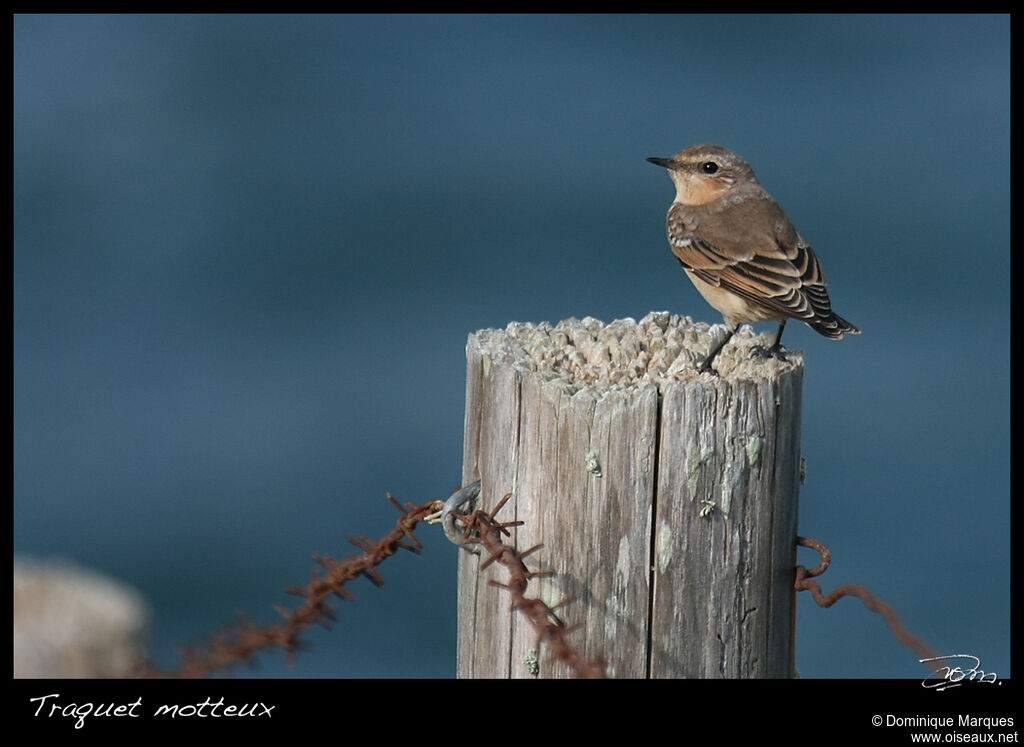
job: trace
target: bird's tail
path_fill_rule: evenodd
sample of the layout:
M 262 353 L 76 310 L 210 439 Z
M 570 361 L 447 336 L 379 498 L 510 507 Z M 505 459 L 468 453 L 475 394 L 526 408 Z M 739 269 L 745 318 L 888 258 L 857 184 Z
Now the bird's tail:
M 845 334 L 860 334 L 861 330 L 847 321 L 835 313 L 832 313 L 827 316 L 817 316 L 809 320 L 806 320 L 808 325 L 821 334 L 831 339 L 839 339 L 843 338 Z

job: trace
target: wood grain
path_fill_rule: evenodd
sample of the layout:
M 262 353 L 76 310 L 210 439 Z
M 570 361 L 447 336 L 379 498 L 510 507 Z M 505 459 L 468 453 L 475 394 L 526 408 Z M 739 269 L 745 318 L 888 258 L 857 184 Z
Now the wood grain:
M 789 351 L 786 361 L 758 357 L 751 348 L 770 343 L 743 327 L 716 362 L 722 377 L 696 373 L 700 362 L 723 330 L 662 312 L 607 324 L 590 318 L 538 325 L 514 323 L 504 330 L 482 330 L 468 338 L 463 482 L 482 479 L 481 505 L 491 508 L 508 492 L 514 496 L 499 518 L 524 521 L 512 538 L 520 551 L 542 542 L 545 547 L 528 558 L 531 569 L 556 571 L 554 578 L 533 580 L 527 593 L 553 605 L 567 597 L 576 600 L 560 612 L 569 623 L 583 625 L 568 640 L 589 659 L 604 658 L 613 677 L 787 677 L 792 675 L 792 590 L 799 481 L 802 354 Z M 462 551 L 459 562 L 459 633 L 457 673 L 461 677 L 567 677 L 572 673 L 541 653 L 539 675 L 524 664 L 538 644 L 532 627 L 512 614 L 507 595 L 487 585 L 487 579 L 508 580 L 498 565 L 479 572 L 479 557 Z

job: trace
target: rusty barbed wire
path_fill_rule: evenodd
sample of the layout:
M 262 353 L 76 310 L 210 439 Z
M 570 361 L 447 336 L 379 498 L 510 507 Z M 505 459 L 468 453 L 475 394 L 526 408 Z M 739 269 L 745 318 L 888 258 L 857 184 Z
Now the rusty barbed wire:
M 332 594 L 351 601 L 356 597 L 345 588 L 345 583 L 362 575 L 377 587 L 385 583 L 376 566 L 402 549 L 419 554 L 424 546 L 412 533 L 419 522 L 441 516 L 442 501 L 431 501 L 420 506 L 407 502 L 404 506 L 388 492 L 387 499 L 401 512 L 394 529 L 376 542 L 364 536 L 345 538 L 363 552 L 340 561 L 328 556 L 312 555 L 324 572 L 314 569 L 307 587 L 288 587 L 287 592 L 303 597 L 304 603 L 296 609 L 275 608 L 285 622 L 262 626 L 241 618 L 212 637 L 203 649 L 190 645 L 182 652 L 182 664 L 177 671 L 162 672 L 150 667 L 139 673 L 144 677 L 200 678 L 243 662 L 252 665 L 257 654 L 281 647 L 292 662 L 298 652 L 307 648 L 300 639 L 301 633 L 316 622 L 329 629 L 336 616 L 328 601 Z M 481 545 L 487 556 L 480 565 L 481 570 L 497 562 L 509 571 L 508 584 L 489 579 L 488 584 L 510 592 L 513 608 L 520 611 L 536 631 L 538 651 L 545 644 L 552 655 L 582 678 L 606 678 L 606 666 L 603 660 L 589 661 L 565 639 L 581 626 L 568 626 L 556 611 L 574 600 L 566 599 L 552 607 L 540 599 L 525 596 L 530 580 L 555 575 L 550 571 L 529 571 L 524 559 L 544 547 L 539 544 L 521 552 L 502 542 L 502 535 L 510 536 L 509 528 L 523 525 L 522 521 L 500 522 L 496 517 L 512 496 L 505 495 L 492 511 L 479 510 L 467 515 L 449 510 L 464 527 L 461 547 Z M 919 655 L 938 674 L 943 669 L 934 650 L 908 631 L 888 604 L 876 598 L 866 587 L 854 584 L 841 585 L 826 596 L 814 578 L 824 573 L 831 563 L 831 552 L 822 542 L 797 536 L 797 545 L 816 550 L 822 559 L 812 570 L 797 564 L 794 585 L 797 591 L 809 590 L 819 607 L 830 607 L 844 596 L 858 596 L 867 608 L 882 615 L 896 640 Z M 453 496 L 479 492 L 479 485 L 474 483 Z
M 821 560 L 815 568 L 810 569 L 798 564 L 796 568 L 795 587 L 796 591 L 809 590 L 817 604 L 824 608 L 830 607 L 844 596 L 855 596 L 861 599 L 867 608 L 882 615 L 897 641 L 917 653 L 920 659 L 926 660 L 929 666 L 936 674 L 940 674 L 944 668 L 937 659 L 937 653 L 926 644 L 907 630 L 889 605 L 883 601 L 877 599 L 866 587 L 855 584 L 841 585 L 825 596 L 817 582 L 810 580 L 824 573 L 831 563 L 831 552 L 822 542 L 808 538 L 797 536 L 797 545 L 807 547 L 820 553 Z
M 375 542 L 364 536 L 345 538 L 363 552 L 340 561 L 328 556 L 313 555 L 314 560 L 322 567 L 324 573 L 314 569 L 307 587 L 291 587 L 286 590 L 305 599 L 301 607 L 294 609 L 275 607 L 276 611 L 284 617 L 284 624 L 258 625 L 242 618 L 213 636 L 203 650 L 189 646 L 182 652 L 182 664 L 176 672 L 160 672 L 151 668 L 140 674 L 145 677 L 200 678 L 243 662 L 251 665 L 257 653 L 279 648 L 284 649 L 291 663 L 298 651 L 306 648 L 298 636 L 315 622 L 328 628 L 336 617 L 327 599 L 333 594 L 350 601 L 355 598 L 343 584 L 362 575 L 378 587 L 385 583 L 377 568 L 379 564 L 402 549 L 419 554 L 423 546 L 413 533 L 416 525 L 438 509 L 437 500 L 420 506 L 407 502 L 404 507 L 388 492 L 387 498 L 401 513 L 394 530 Z
M 511 492 L 502 498 L 492 511 L 478 510 L 469 515 L 455 515 L 465 526 L 463 545 L 481 544 L 488 556 L 480 565 L 481 570 L 496 562 L 508 569 L 510 578 L 507 585 L 490 579 L 488 585 L 508 591 L 512 597 L 512 608 L 520 611 L 537 632 L 537 650 L 544 644 L 555 658 L 568 666 L 581 678 L 606 678 L 606 666 L 602 660 L 589 661 L 574 647 L 567 642 L 566 637 L 581 626 L 569 626 L 556 614 L 556 610 L 570 603 L 573 599 L 566 599 L 552 607 L 540 599 L 527 597 L 525 593 L 530 579 L 554 576 L 552 571 L 530 571 L 525 564 L 524 559 L 544 546 L 539 544 L 521 552 L 502 542 L 501 535 L 510 536 L 509 528 L 523 525 L 522 521 L 499 522 L 495 517 L 511 497 Z

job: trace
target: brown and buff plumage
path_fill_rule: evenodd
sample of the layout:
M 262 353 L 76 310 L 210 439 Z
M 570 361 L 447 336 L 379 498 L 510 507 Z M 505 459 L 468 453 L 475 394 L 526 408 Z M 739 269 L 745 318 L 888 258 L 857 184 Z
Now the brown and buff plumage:
M 740 156 L 718 145 L 696 145 L 668 158 L 648 158 L 651 162 L 667 168 L 678 192 L 667 216 L 667 230 L 670 247 L 701 295 L 724 316 L 729 332 L 708 357 L 700 370 L 709 372 L 714 359 L 741 323 L 771 320 L 780 321 L 779 331 L 770 354 L 781 355 L 780 338 L 788 318 L 799 319 L 827 338 L 840 339 L 846 334 L 860 334 L 860 330 L 832 311 L 826 276 L 816 255 L 773 198 L 764 190 L 750 166 Z

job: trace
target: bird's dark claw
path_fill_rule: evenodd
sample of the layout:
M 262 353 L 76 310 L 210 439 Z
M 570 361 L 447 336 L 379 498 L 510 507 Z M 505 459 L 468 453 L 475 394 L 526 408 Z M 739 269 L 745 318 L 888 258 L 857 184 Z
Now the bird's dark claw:
M 751 351 L 755 356 L 763 358 L 775 358 L 786 363 L 788 361 L 785 350 L 779 345 L 774 345 L 768 348 L 761 346 L 755 346 L 751 348 Z
M 720 375 L 712 366 L 714 356 L 710 356 L 705 359 L 703 363 L 698 370 L 699 373 L 709 373 L 718 378 Z

